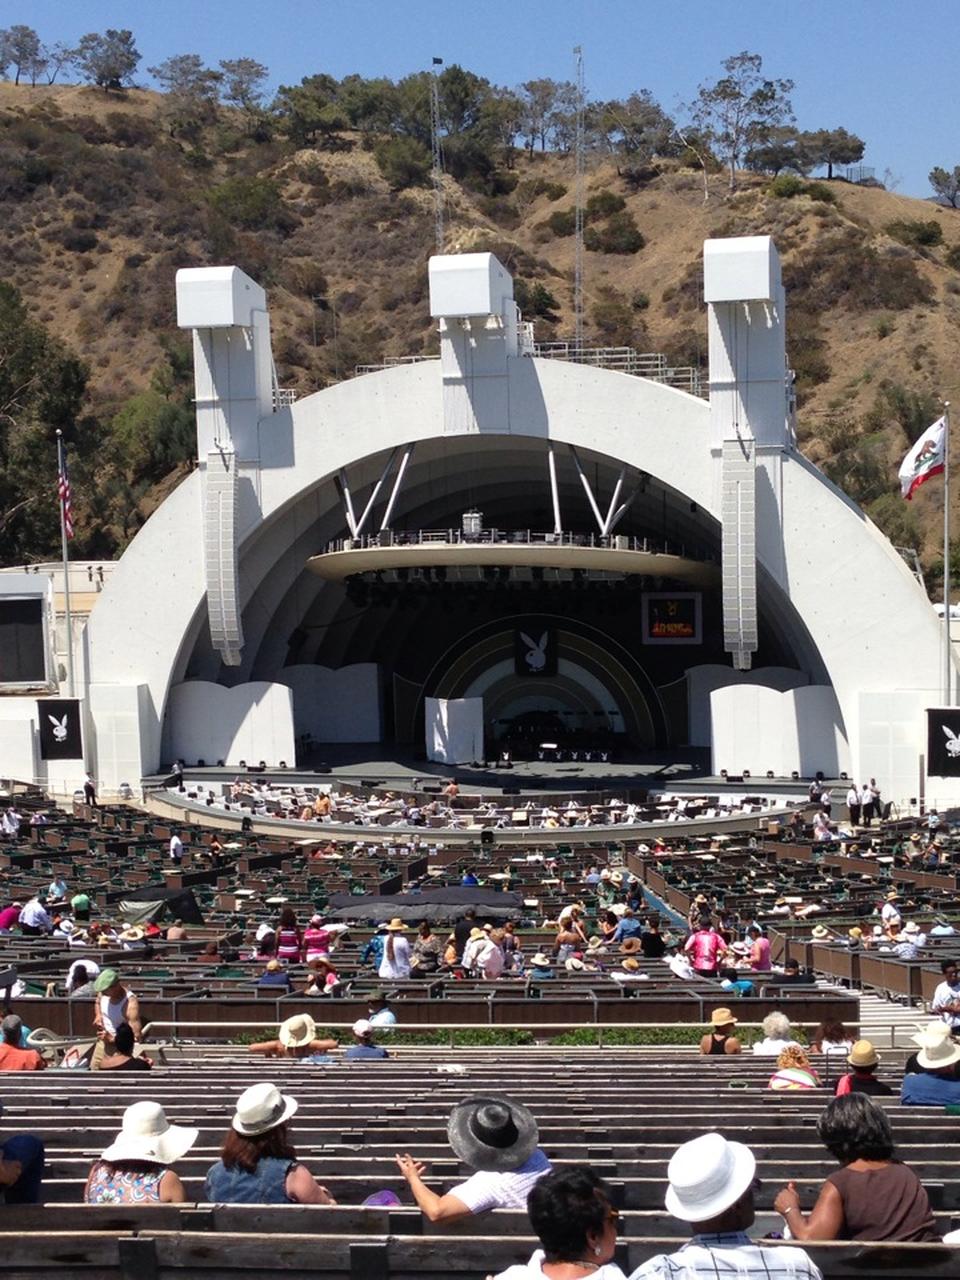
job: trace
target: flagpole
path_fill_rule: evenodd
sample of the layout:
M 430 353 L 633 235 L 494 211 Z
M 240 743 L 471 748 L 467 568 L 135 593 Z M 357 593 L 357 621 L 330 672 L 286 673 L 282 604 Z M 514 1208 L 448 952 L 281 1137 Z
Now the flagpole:
M 952 705 L 951 694 L 951 657 L 950 582 L 950 521 L 949 498 L 949 410 L 950 406 L 949 402 L 944 402 L 944 550 L 943 554 L 944 650 L 943 684 L 944 702 L 946 706 Z
M 62 494 L 59 498 L 64 586 L 65 619 L 67 656 L 68 686 L 70 698 L 75 697 L 75 685 L 72 622 L 70 597 L 68 553 L 68 544 L 64 500 Z M 64 474 L 63 443 L 61 430 L 57 428 L 58 476 L 58 495 L 60 484 L 60 479 Z

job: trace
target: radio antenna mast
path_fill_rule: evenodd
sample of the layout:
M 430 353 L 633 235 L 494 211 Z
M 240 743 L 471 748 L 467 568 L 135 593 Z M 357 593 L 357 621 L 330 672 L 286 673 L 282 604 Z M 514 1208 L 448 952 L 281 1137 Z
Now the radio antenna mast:
M 576 61 L 576 75 L 575 180 L 575 252 L 574 297 L 575 341 L 577 359 L 582 358 L 584 339 L 583 257 L 584 245 L 584 210 L 585 92 L 582 47 L 578 45 L 573 50 Z
M 437 68 L 443 66 L 443 59 L 433 56 L 430 90 L 432 161 L 432 180 L 434 199 L 436 253 L 443 254 L 445 245 L 444 224 L 443 158 L 440 129 L 440 116 L 438 72 Z

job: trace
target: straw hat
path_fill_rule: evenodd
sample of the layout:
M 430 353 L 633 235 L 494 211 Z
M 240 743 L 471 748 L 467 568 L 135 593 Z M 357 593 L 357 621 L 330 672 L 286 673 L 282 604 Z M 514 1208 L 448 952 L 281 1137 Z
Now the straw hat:
M 906 934 L 915 935 L 920 933 L 920 926 L 914 921 L 909 921 L 904 927 L 903 932 Z
M 816 939 L 821 940 L 830 936 L 829 930 L 824 925 L 817 925 L 812 928 L 811 936 Z
M 287 1019 L 279 1026 L 278 1039 L 285 1048 L 295 1048 L 302 1047 L 308 1044 L 316 1037 L 316 1025 L 313 1018 L 308 1014 L 298 1014 Z
M 694 901 L 699 904 L 704 904 L 708 903 L 708 899 L 705 894 L 700 893 L 696 895 L 696 896 Z
M 847 1062 L 854 1068 L 865 1068 L 877 1066 L 880 1060 L 879 1056 L 872 1042 L 866 1039 L 860 1039 L 854 1043 L 847 1057 Z
M 537 1123 L 529 1109 L 511 1098 L 498 1094 L 470 1096 L 453 1108 L 448 1123 L 448 1140 L 456 1156 L 473 1169 L 496 1172 L 513 1170 L 524 1164 L 536 1149 L 539 1137 Z
M 610 879 L 613 884 L 617 885 L 621 885 L 623 881 L 623 875 L 621 871 L 617 870 L 611 873 Z
M 124 1112 L 121 1130 L 111 1145 L 102 1152 L 102 1159 L 110 1163 L 131 1160 L 137 1160 L 169 1166 L 183 1157 L 195 1143 L 199 1132 L 197 1128 L 170 1124 L 161 1105 L 152 1101 L 140 1101 L 129 1106 Z
M 951 1066 L 960 1060 L 960 1046 L 948 1038 L 942 1036 L 939 1040 L 927 1042 L 920 1050 L 917 1056 L 917 1062 L 919 1066 L 927 1070 L 940 1070 Z
M 133 926 L 124 930 L 117 935 L 119 941 L 137 941 L 142 940 L 145 935 L 144 929 L 138 926 Z
M 482 938 L 485 936 L 483 929 L 476 927 L 471 929 L 469 936 L 469 940 L 474 940 Z
M 248 1137 L 258 1136 L 286 1122 L 296 1113 L 299 1104 L 291 1097 L 282 1095 L 274 1084 L 261 1081 L 243 1092 L 237 1102 L 232 1124 L 233 1131 Z
M 895 900 L 899 898 L 899 894 L 897 890 L 891 889 L 886 895 L 886 900 L 891 901 Z
M 632 957 L 628 957 L 622 961 L 622 968 L 629 972 L 635 972 L 639 970 L 640 964 L 636 958 Z
M 572 972 L 584 971 L 585 967 L 583 960 L 574 956 L 572 956 L 565 960 L 565 970 Z
M 386 927 L 388 931 L 393 932 L 406 931 L 409 927 L 406 923 L 399 918 L 393 918 Z
M 951 1038 L 952 1032 L 950 1024 L 937 1020 L 929 1022 L 923 1026 L 918 1026 L 918 1034 L 911 1036 L 911 1041 L 922 1049 Z
M 713 1026 L 717 1027 L 729 1025 L 737 1025 L 737 1020 L 730 1009 L 726 1007 L 721 1007 L 712 1011 L 711 1018 L 711 1022 Z
M 635 937 L 631 937 L 624 940 L 620 945 L 619 949 L 622 954 L 629 955 L 634 955 L 642 950 L 640 939 Z
M 741 1199 L 751 1186 L 756 1170 L 756 1160 L 749 1148 L 742 1144 L 729 1141 L 717 1133 L 708 1133 L 683 1144 L 674 1154 L 668 1165 L 669 1186 L 664 1200 L 668 1212 L 681 1221 L 695 1223 L 714 1218 Z
M 536 952 L 531 959 L 531 965 L 538 967 L 550 967 L 552 963 L 551 959 L 542 952 Z
M 848 931 L 848 937 L 859 940 L 861 938 L 863 932 L 860 927 L 855 926 Z

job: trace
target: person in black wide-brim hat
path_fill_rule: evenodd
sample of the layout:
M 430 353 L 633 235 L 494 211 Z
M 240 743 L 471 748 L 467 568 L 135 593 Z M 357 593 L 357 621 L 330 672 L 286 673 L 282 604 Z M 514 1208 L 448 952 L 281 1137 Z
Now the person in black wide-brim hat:
M 525 1208 L 528 1193 L 539 1178 L 551 1170 L 549 1159 L 538 1145 L 539 1135 L 536 1120 L 527 1107 L 503 1094 L 472 1095 L 454 1107 L 448 1122 L 448 1139 L 454 1152 L 462 1162 L 475 1171 L 472 1176 L 442 1196 L 426 1186 L 423 1179 L 426 1166 L 407 1154 L 397 1154 L 397 1163 L 423 1213 L 432 1222 L 447 1222 L 496 1208 Z

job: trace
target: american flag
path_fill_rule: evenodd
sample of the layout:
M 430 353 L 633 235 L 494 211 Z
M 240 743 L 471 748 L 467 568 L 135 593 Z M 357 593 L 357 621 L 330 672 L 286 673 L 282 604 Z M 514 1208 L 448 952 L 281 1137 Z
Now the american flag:
M 58 486 L 58 495 L 62 508 L 64 525 L 67 538 L 71 540 L 74 536 L 72 516 L 71 490 L 65 457 L 61 451 L 59 463 Z

